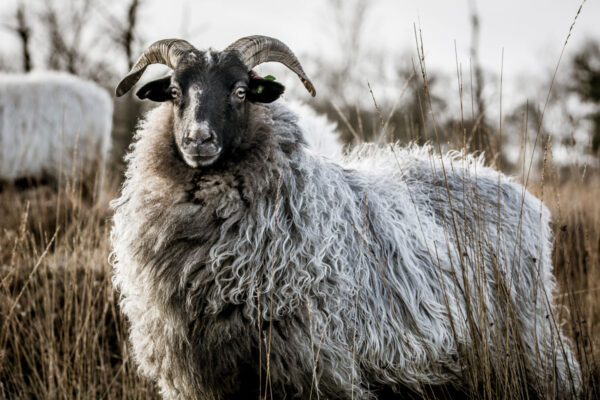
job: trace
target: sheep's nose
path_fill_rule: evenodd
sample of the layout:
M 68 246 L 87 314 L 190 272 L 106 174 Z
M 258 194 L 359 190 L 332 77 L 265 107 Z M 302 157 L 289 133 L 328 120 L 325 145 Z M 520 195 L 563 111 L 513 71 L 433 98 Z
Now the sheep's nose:
M 184 143 L 187 145 L 196 145 L 198 146 L 214 141 L 215 137 L 214 131 L 210 129 L 196 129 L 189 132 L 184 139 Z

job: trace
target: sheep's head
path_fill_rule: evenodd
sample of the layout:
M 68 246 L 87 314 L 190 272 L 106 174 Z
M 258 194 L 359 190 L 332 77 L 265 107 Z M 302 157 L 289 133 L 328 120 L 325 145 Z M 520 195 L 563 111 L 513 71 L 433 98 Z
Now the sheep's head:
M 130 90 L 141 77 L 147 66 L 154 63 L 164 64 L 173 69 L 172 75 L 146 84 L 136 93 L 139 98 L 160 102 L 170 101 L 173 105 L 174 119 L 174 140 L 181 156 L 186 163 L 193 168 L 211 166 L 225 154 L 236 137 L 241 137 L 247 124 L 250 110 L 248 102 L 269 103 L 277 99 L 285 90 L 282 84 L 256 76 L 251 69 L 259 64 L 271 61 L 281 62 L 297 74 L 308 91 L 314 96 L 316 91 L 295 56 L 288 47 L 277 39 L 261 36 L 253 36 L 238 40 L 223 51 L 199 51 L 186 41 L 175 39 L 162 40 L 154 43 L 143 54 L 126 77 L 120 82 L 116 90 L 117 96 L 121 96 Z

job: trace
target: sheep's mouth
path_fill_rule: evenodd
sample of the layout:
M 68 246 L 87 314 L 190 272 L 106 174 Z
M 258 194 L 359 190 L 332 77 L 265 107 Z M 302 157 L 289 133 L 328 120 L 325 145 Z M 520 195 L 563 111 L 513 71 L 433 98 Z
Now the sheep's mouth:
M 200 148 L 199 151 L 193 152 L 186 152 L 182 151 L 182 155 L 185 162 L 191 167 L 195 168 L 212 165 L 219 157 L 222 149 L 220 147 L 210 151 L 203 151 Z

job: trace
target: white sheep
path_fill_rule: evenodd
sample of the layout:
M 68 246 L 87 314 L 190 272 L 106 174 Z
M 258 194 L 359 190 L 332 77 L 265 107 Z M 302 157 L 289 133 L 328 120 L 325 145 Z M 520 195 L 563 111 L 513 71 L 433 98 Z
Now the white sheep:
M 304 137 L 308 144 L 309 148 L 319 154 L 334 160 L 339 159 L 343 154 L 343 147 L 340 142 L 340 136 L 337 130 L 337 124 L 329 120 L 326 115 L 319 114 L 310 106 L 301 102 L 295 101 L 288 101 L 287 104 L 290 110 L 298 116 L 298 126 L 302 131 Z
M 39 177 L 46 174 L 56 177 L 60 175 L 77 178 L 82 170 L 102 173 L 96 167 L 104 168 L 111 146 L 111 137 L 113 102 L 107 91 L 96 84 L 66 73 L 50 72 L 35 72 L 30 74 L 0 74 L 0 178 L 9 180 L 26 177 Z

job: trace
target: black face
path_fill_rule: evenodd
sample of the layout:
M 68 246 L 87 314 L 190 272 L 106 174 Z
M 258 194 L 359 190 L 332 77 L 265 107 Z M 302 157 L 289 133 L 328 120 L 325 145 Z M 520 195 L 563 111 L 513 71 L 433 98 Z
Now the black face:
M 193 168 L 210 166 L 226 154 L 233 140 L 243 134 L 248 120 L 248 102 L 256 102 L 269 103 L 277 99 L 284 91 L 284 86 L 271 80 L 263 79 L 250 72 L 236 54 L 231 52 L 197 51 L 190 51 L 179 63 L 172 76 L 147 83 L 136 93 L 139 98 L 160 102 L 169 101 L 173 102 L 174 118 L 174 136 L 175 142 L 184 161 Z

